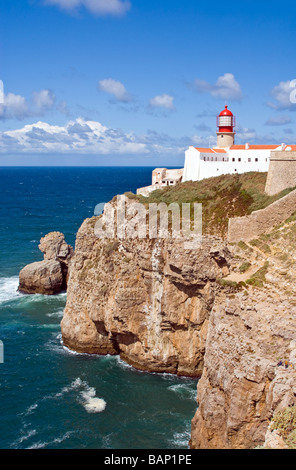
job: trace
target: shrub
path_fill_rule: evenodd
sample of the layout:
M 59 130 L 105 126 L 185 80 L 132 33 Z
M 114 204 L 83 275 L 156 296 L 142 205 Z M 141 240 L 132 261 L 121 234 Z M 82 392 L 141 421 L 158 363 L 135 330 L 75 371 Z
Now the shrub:
M 246 262 L 244 262 L 239 268 L 240 272 L 243 273 L 244 273 L 250 268 L 251 264 L 252 263 Z
M 248 284 L 255 287 L 262 287 L 264 286 L 265 278 L 266 275 L 268 270 L 269 263 L 267 262 L 265 262 L 264 266 L 261 268 L 256 272 L 246 281 L 247 283 Z
M 276 412 L 272 419 L 271 430 L 277 430 L 283 438 L 290 449 L 296 449 L 296 406 L 292 406 Z

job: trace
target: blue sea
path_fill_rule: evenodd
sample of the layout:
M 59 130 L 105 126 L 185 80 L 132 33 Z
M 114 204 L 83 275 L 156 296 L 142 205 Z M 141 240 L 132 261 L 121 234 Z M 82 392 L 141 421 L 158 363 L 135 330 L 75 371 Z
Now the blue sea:
M 75 354 L 62 347 L 60 325 L 66 301 L 66 294 L 49 297 L 40 295 L 22 295 L 17 292 L 19 272 L 26 264 L 43 259 L 38 247 L 40 238 L 50 231 L 60 231 L 64 233 L 67 242 L 74 246 L 76 233 L 84 218 L 93 216 L 95 205 L 110 200 L 116 195 L 150 184 L 152 168 L 110 168 L 106 167 L 88 168 L 22 168 L 0 168 L 0 187 L 1 193 L 0 222 L 0 339 L 4 344 L 4 363 L 0 364 L 0 449 L 7 449 L 59 449 L 187 449 L 190 436 L 191 421 L 196 409 L 196 392 L 197 380 L 176 377 L 168 374 L 150 374 L 137 371 L 117 358 Z M 94 410 L 93 403 L 102 404 Z

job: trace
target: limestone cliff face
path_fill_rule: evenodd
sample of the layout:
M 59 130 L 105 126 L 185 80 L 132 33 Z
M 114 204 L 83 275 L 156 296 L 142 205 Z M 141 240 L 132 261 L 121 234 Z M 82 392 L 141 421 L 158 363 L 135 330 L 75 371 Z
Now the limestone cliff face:
M 266 446 L 286 447 L 284 443 L 279 443 L 279 437 L 268 429 L 270 421 L 276 411 L 296 405 L 296 345 L 295 248 L 295 221 L 281 225 L 269 234 L 248 244 L 231 245 L 232 254 L 231 273 L 225 286 L 216 297 L 210 317 L 208 332 L 205 348 L 204 371 L 198 385 L 197 400 L 200 405 L 192 422 L 191 448 L 253 448 L 266 442 Z M 235 281 L 245 281 L 248 277 L 250 282 L 240 289 L 235 288 Z M 245 259 L 249 259 L 250 265 L 245 273 L 240 273 L 246 268 Z
M 200 248 L 187 249 L 182 240 L 148 239 L 97 239 L 94 233 L 95 218 L 85 221 L 78 232 L 68 285 L 67 303 L 61 326 L 64 345 L 79 352 L 120 355 L 122 359 L 142 370 L 174 373 L 187 376 L 200 377 L 197 396 L 198 409 L 192 423 L 191 448 L 251 448 L 278 440 L 270 433 L 269 424 L 275 411 L 296 404 L 296 267 L 296 225 L 294 220 L 290 221 L 254 242 L 228 245 L 219 238 L 204 238 Z
M 286 312 L 286 317 L 282 316 L 280 323 L 276 317 L 274 298 L 266 299 L 264 294 L 249 295 L 247 300 L 241 292 L 232 298 L 222 295 L 217 298 L 210 319 L 206 347 L 204 372 L 198 386 L 197 400 L 200 405 L 193 420 L 191 444 L 193 448 L 251 448 L 262 444 L 271 418 L 276 410 L 296 404 L 296 374 L 295 369 L 277 366 L 280 358 L 289 358 L 289 346 L 295 335 L 295 327 L 289 319 L 291 312 Z
M 61 326 L 64 344 L 70 348 L 82 352 L 105 354 L 120 354 L 121 358 L 139 369 L 151 371 L 175 373 L 181 375 L 198 377 L 202 374 L 205 342 L 209 317 L 215 298 L 215 279 L 228 273 L 227 260 L 229 253 L 218 239 L 206 239 L 198 250 L 184 250 L 184 242 L 160 239 L 120 240 L 97 239 L 94 233 L 94 219 L 87 219 L 78 232 L 68 288 L 67 303 Z

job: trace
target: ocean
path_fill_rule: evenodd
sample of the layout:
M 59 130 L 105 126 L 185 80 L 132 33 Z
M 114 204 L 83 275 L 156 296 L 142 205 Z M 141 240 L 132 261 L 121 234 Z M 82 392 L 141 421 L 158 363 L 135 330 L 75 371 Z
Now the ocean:
M 40 238 L 51 231 L 60 231 L 64 233 L 66 241 L 74 247 L 76 233 L 84 218 L 93 216 L 95 205 L 110 200 L 116 195 L 150 184 L 152 168 L 105 167 L 87 168 L 20 167 L 0 169 L 0 185 L 1 195 L 0 218 L 0 339 L 4 345 L 4 363 L 0 363 L 0 449 L 187 449 L 190 436 L 191 421 L 196 409 L 196 392 L 197 380 L 176 377 L 169 374 L 151 374 L 138 371 L 127 365 L 117 357 L 105 357 L 76 354 L 64 348 L 61 342 L 60 323 L 66 301 L 66 293 L 55 296 L 23 295 L 17 292 L 19 271 L 28 263 L 42 260 L 43 256 L 38 247 Z

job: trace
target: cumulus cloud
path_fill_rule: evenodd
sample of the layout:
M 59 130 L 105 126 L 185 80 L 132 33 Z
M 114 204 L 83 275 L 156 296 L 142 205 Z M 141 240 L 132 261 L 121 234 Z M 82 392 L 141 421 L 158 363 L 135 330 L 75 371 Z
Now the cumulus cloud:
M 107 128 L 98 122 L 86 120 L 79 118 L 74 121 L 69 121 L 63 126 L 56 126 L 40 121 L 30 125 L 26 125 L 22 128 L 0 133 L 0 153 L 11 153 L 15 152 L 24 153 L 68 153 L 111 154 L 116 153 L 121 154 L 148 153 L 146 143 L 140 141 L 134 134 L 126 134 L 119 130 Z
M 219 77 L 214 85 L 213 85 L 208 82 L 203 80 L 197 79 L 193 82 L 193 87 L 197 92 L 202 93 L 209 93 L 213 98 L 219 99 L 237 101 L 241 100 L 243 96 L 240 85 L 236 80 L 232 73 L 226 73 Z
M 101 91 L 105 92 L 113 96 L 116 101 L 124 103 L 131 102 L 132 98 L 128 93 L 124 85 L 119 81 L 109 78 L 108 79 L 104 79 L 98 82 L 98 89 Z
M 3 102 L 0 101 L 0 120 L 4 120 L 13 119 L 22 120 L 34 116 L 43 116 L 47 110 L 51 109 L 55 102 L 55 97 L 53 93 L 49 90 L 41 90 L 41 91 L 33 93 L 31 101 L 29 101 L 24 97 L 20 95 L 12 93 L 3 94 Z
M 82 118 L 68 121 L 64 126 L 51 125 L 45 122 L 41 121 L 13 130 L 0 132 L 0 154 L 25 154 L 29 153 L 48 154 L 56 153 L 73 155 L 78 154 L 111 155 L 166 155 L 182 155 L 188 146 L 197 143 L 204 145 L 209 143 L 209 139 L 196 136 L 190 137 L 186 136 L 178 137 L 172 137 L 166 134 L 151 130 L 140 136 L 131 132 L 127 133 L 120 129 L 109 128 L 96 121 L 86 120 Z
M 149 101 L 150 106 L 158 108 L 164 108 L 172 110 L 174 109 L 174 97 L 170 95 L 166 94 L 164 94 L 156 96 Z
M 273 102 L 267 102 L 267 105 L 272 108 L 278 110 L 291 110 L 296 111 L 296 99 L 295 101 L 296 93 L 296 80 L 291 80 L 293 81 L 287 80 L 289 81 L 282 81 L 272 89 L 270 93 L 274 100 Z
M 27 102 L 25 98 L 20 95 L 13 94 L 13 92 L 3 96 L 3 102 L 0 106 L 0 119 L 3 120 L 15 118 L 20 120 L 26 118 L 29 114 L 29 110 Z
M 131 4 L 129 0 L 44 0 L 44 3 L 48 5 L 55 5 L 66 11 L 71 12 L 75 12 L 81 8 L 85 8 L 90 12 L 95 15 L 102 16 L 106 15 L 119 16 L 124 14 L 131 8 Z
M 33 101 L 39 110 L 45 110 L 51 108 L 54 104 L 55 100 L 55 96 L 51 90 L 41 90 L 41 91 L 33 93 Z

